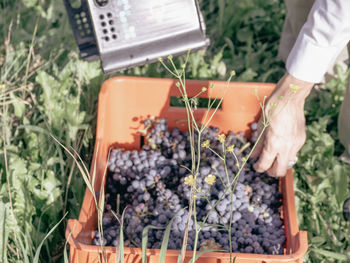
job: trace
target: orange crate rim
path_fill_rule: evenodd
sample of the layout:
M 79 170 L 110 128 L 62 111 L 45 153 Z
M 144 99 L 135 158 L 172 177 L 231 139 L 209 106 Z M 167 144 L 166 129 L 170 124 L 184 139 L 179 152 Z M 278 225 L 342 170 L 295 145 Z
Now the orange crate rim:
M 178 127 L 182 130 L 186 130 L 186 115 L 184 108 L 170 106 L 170 96 L 181 96 L 175 85 L 176 80 L 168 79 L 129 77 L 115 77 L 104 82 L 99 95 L 96 137 L 93 162 L 97 167 L 91 167 L 91 174 L 96 170 L 96 176 L 94 189 L 100 189 L 101 185 L 104 185 L 103 176 L 107 163 L 108 151 L 113 145 L 130 150 L 140 148 L 140 135 L 138 131 L 142 126 L 141 121 L 149 116 L 166 117 L 170 128 Z M 257 88 L 259 97 L 269 96 L 275 85 L 267 83 L 249 83 L 231 82 L 223 100 L 221 109 L 217 112 L 210 124 L 216 126 L 223 132 L 231 130 L 235 132 L 245 132 L 249 135 L 249 124 L 257 120 L 260 110 L 256 96 L 253 91 Z M 271 255 L 240 253 L 233 253 L 236 258 L 236 263 L 253 263 L 302 262 L 308 247 L 307 238 L 307 232 L 299 230 L 295 205 L 292 170 L 289 170 L 284 178 L 280 178 L 280 186 L 283 196 L 282 212 L 286 239 L 286 248 L 283 255 Z M 66 235 L 70 248 L 70 262 L 86 262 L 93 263 L 98 262 L 101 257 L 101 247 L 91 245 L 94 231 L 97 225 L 97 217 L 95 204 L 91 192 L 87 188 L 78 220 L 72 219 L 68 220 Z M 219 96 L 226 86 L 226 82 L 220 81 L 208 81 L 186 80 L 186 86 L 190 97 L 199 93 L 203 87 L 208 87 L 207 91 L 201 94 L 203 98 Z M 229 253 L 215 252 L 209 252 L 204 254 L 195 262 L 206 263 L 230 263 Z M 141 248 L 130 248 L 126 247 L 124 253 L 126 262 L 141 262 Z M 147 249 L 148 262 L 158 262 L 160 249 Z M 179 250 L 167 250 L 166 263 L 177 262 Z M 116 262 L 116 247 L 105 247 L 108 262 Z M 206 109 L 198 109 L 195 113 L 196 120 L 200 121 Z M 189 250 L 186 256 L 187 262 L 193 255 Z M 215 87 L 210 89 L 211 84 Z

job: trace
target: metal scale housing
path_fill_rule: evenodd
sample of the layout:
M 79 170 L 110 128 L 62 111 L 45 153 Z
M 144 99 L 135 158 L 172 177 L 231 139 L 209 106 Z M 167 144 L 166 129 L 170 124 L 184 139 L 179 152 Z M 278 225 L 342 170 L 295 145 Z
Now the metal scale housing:
M 82 58 L 88 61 L 101 60 L 104 73 L 110 73 L 150 63 L 161 57 L 185 54 L 189 49 L 196 50 L 208 46 L 210 42 L 205 33 L 205 24 L 200 11 L 197 0 L 81 0 L 80 8 L 73 8 L 68 0 L 64 0 L 76 41 L 79 47 Z

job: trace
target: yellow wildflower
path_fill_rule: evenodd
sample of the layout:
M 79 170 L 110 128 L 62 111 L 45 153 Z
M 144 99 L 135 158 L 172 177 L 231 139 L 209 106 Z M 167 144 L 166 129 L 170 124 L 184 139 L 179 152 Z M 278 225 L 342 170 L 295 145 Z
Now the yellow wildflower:
M 218 136 L 218 140 L 222 143 L 224 143 L 226 138 L 225 134 L 221 134 L 219 135 Z
M 233 153 L 234 152 L 234 148 L 235 146 L 233 143 L 230 147 L 229 145 L 226 150 L 227 150 L 227 152 Z
M 301 88 L 300 86 L 292 84 L 290 84 L 289 87 L 292 93 L 294 94 L 298 92 Z
M 194 179 L 193 175 L 187 175 L 189 176 L 185 177 L 184 182 L 186 185 L 192 186 L 194 183 Z
M 203 142 L 202 142 L 201 146 L 204 148 L 209 148 L 210 146 L 210 142 L 211 141 L 207 140 Z
M 212 174 L 210 174 L 203 180 L 206 180 L 204 181 L 210 185 L 213 185 L 216 181 L 216 176 Z

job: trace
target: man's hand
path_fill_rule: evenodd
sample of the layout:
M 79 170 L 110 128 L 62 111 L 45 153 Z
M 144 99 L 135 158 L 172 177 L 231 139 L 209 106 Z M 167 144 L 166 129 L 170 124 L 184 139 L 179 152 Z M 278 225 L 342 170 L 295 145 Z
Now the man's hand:
M 259 172 L 263 172 L 267 171 L 270 176 L 284 176 L 288 168 L 288 163 L 295 160 L 296 155 L 305 142 L 306 138 L 305 126 L 304 105 L 305 99 L 309 94 L 314 84 L 309 82 L 301 81 L 286 73 L 283 77 L 277 84 L 275 89 L 266 102 L 264 112 L 270 124 L 265 131 L 261 139 L 252 155 L 253 159 L 259 157 L 258 161 L 254 166 L 255 170 Z M 260 133 L 263 127 L 262 119 L 260 119 L 258 126 L 258 132 Z

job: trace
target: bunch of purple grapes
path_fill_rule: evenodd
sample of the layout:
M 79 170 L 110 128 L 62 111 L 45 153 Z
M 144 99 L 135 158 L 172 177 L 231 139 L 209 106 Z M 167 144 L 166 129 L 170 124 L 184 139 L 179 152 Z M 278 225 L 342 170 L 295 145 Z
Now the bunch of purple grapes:
M 148 248 L 160 248 L 166 226 L 172 221 L 171 233 L 168 246 L 169 249 L 181 249 L 184 233 L 188 226 L 188 235 L 187 250 L 194 250 L 195 231 L 193 217 L 188 220 L 188 209 L 191 193 L 191 187 L 185 183 L 184 178 L 189 175 L 189 169 L 192 164 L 190 138 L 189 132 L 183 132 L 176 128 L 170 130 L 165 119 L 145 120 L 147 131 L 145 138 L 145 144 L 140 151 L 128 151 L 121 149 L 113 149 L 108 160 L 108 173 L 105 198 L 106 202 L 105 211 L 103 219 L 103 238 L 96 230 L 93 245 L 108 245 L 117 246 L 119 242 L 120 224 L 121 215 L 124 210 L 123 227 L 125 246 L 141 247 L 144 227 L 151 225 L 157 228 L 148 229 Z M 201 160 L 195 186 L 201 191 L 197 196 L 196 209 L 198 222 L 206 221 L 198 235 L 197 249 L 206 248 L 224 249 L 230 252 L 228 230 L 231 225 L 231 248 L 233 252 L 268 254 L 279 254 L 283 253 L 285 238 L 283 223 L 280 216 L 281 200 L 281 194 L 278 190 L 278 180 L 263 174 L 256 173 L 252 167 L 254 160 L 248 160 L 238 177 L 237 173 L 247 155 L 252 150 L 249 142 L 242 134 L 228 133 L 225 139 L 225 148 L 234 145 L 233 150 L 236 156 L 229 152 L 225 152 L 225 162 L 216 154 L 223 155 L 223 146 L 218 137 L 219 130 L 214 127 L 208 127 L 201 135 L 201 142 L 206 140 L 210 141 L 210 148 L 201 148 Z M 204 180 L 210 174 L 216 175 L 216 181 L 211 185 Z M 236 178 L 232 188 L 234 193 L 231 196 L 226 186 Z M 252 124 L 253 138 L 256 138 L 256 124 Z M 194 134 L 194 141 L 198 141 L 198 134 Z

